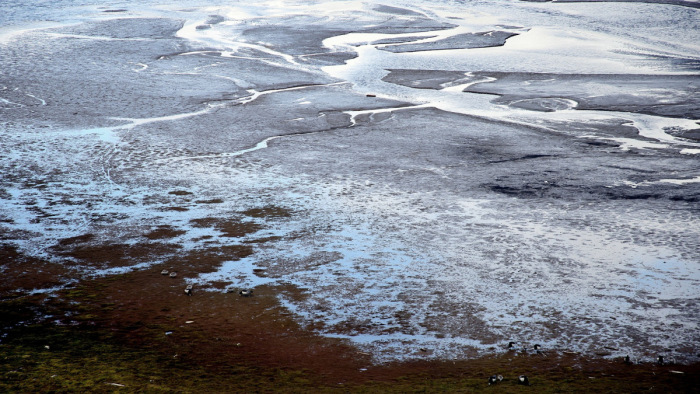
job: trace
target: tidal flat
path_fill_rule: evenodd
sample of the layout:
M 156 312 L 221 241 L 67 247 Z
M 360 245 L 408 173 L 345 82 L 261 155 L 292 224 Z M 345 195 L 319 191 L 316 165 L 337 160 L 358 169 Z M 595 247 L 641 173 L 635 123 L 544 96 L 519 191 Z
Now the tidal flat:
M 688 392 L 699 386 L 700 206 L 699 43 L 698 8 L 694 2 L 502 2 L 392 1 L 383 3 L 270 1 L 251 4 L 199 0 L 185 6 L 164 0 L 145 5 L 127 0 L 114 7 L 85 0 L 41 6 L 12 2 L 0 4 L 0 148 L 0 358 L 0 389 L 12 391 L 470 391 L 487 389 L 490 375 L 504 375 L 498 391 L 627 391 Z M 517 376 L 528 375 L 532 387 L 518 385 Z

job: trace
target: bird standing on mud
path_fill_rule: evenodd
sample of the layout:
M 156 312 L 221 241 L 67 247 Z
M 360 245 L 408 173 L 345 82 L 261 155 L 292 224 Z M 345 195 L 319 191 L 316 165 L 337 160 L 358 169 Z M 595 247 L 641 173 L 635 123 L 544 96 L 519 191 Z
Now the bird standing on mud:
M 244 297 L 248 297 L 252 296 L 253 290 L 249 289 L 244 289 L 239 291 L 239 295 Z
M 496 384 L 502 381 L 503 380 L 503 376 L 501 375 L 493 375 L 489 377 L 488 381 L 488 385 L 491 385 Z

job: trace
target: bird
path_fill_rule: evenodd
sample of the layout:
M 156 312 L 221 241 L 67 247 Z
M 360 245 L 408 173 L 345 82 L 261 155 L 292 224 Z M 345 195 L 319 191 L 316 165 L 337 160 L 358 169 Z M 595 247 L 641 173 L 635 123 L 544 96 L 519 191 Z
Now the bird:
M 512 342 L 512 341 L 508 343 L 507 348 L 508 349 L 512 349 L 510 350 L 514 349 L 515 343 L 516 342 Z
M 541 354 L 541 347 L 542 349 L 541 345 L 537 344 L 534 345 L 534 350 L 535 350 L 537 354 Z
M 177 273 L 175 272 L 170 272 L 169 275 L 171 278 L 175 278 L 177 275 Z
M 161 275 L 168 275 L 169 271 L 167 269 L 163 269 L 161 272 Z
M 244 289 L 239 291 L 239 295 L 244 297 L 248 297 L 252 296 L 253 290 L 249 289 Z
M 518 384 L 520 385 L 524 385 L 528 386 L 530 385 L 528 377 L 524 375 L 520 375 L 518 378 Z
M 488 378 L 488 385 L 497 384 L 499 382 L 498 377 L 497 375 L 493 375 Z
M 191 296 L 192 296 L 192 293 L 193 285 L 189 284 L 184 291 L 186 295 Z
M 630 365 L 628 364 L 632 364 L 631 360 L 629 356 L 630 355 L 626 355 L 624 359 L 624 363 Z
M 657 359 L 657 364 L 660 365 L 664 365 L 664 356 L 659 355 Z

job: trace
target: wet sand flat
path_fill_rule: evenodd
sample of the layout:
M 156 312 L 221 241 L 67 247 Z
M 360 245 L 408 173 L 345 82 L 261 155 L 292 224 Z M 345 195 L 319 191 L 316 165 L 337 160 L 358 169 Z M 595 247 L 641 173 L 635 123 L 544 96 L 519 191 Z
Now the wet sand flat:
M 517 375 L 526 374 L 543 390 L 614 390 L 634 380 L 634 390 L 685 391 L 698 381 L 699 208 L 700 191 L 697 84 L 697 11 L 682 2 L 531 2 L 460 4 L 431 1 L 418 4 L 291 3 L 244 5 L 202 1 L 185 8 L 165 1 L 149 6 L 126 2 L 117 9 L 86 2 L 78 7 L 44 9 L 8 4 L 0 33 L 0 263 L 2 273 L 0 347 L 7 362 L 1 386 L 11 390 L 91 390 L 102 387 L 136 390 L 259 390 L 309 388 L 401 391 L 407 387 L 454 391 L 481 389 L 492 374 L 504 374 L 503 390 L 518 390 Z M 100 353 L 123 356 L 78 373 L 75 366 Z M 147 374 L 128 372 L 137 363 Z

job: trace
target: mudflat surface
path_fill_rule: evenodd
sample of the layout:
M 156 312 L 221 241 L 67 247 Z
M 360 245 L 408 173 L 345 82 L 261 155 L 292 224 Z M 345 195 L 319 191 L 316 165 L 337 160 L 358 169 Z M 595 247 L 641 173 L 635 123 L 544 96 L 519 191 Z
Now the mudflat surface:
M 698 101 L 697 11 L 683 2 L 648 4 L 637 2 L 537 2 L 458 4 L 439 2 L 368 4 L 349 3 L 225 5 L 203 0 L 185 8 L 165 1 L 149 6 L 127 2 L 114 9 L 87 1 L 67 7 L 41 8 L 7 2 L 0 37 L 0 254 L 2 321 L 0 345 L 9 361 L 2 383 L 15 390 L 95 388 L 84 379 L 70 379 L 69 366 L 99 352 L 122 355 L 124 370 L 90 369 L 91 382 L 101 385 L 127 379 L 132 387 L 171 390 L 174 378 L 186 391 L 206 387 L 169 374 L 181 367 L 185 376 L 215 376 L 235 365 L 237 376 L 274 377 L 279 386 L 255 386 L 262 380 L 218 380 L 209 387 L 269 388 L 363 386 L 401 391 L 402 378 L 412 387 L 426 376 L 450 390 L 482 389 L 492 373 L 507 375 L 502 387 L 516 391 L 518 374 L 537 376 L 542 390 L 567 390 L 561 379 L 571 377 L 569 390 L 610 389 L 634 379 L 635 389 L 684 390 L 697 381 L 700 274 L 700 195 Z M 123 372 L 140 357 L 157 382 Z M 252 288 L 252 298 L 237 294 Z

